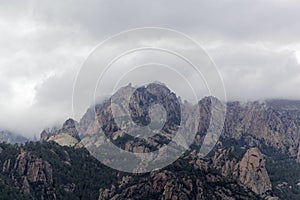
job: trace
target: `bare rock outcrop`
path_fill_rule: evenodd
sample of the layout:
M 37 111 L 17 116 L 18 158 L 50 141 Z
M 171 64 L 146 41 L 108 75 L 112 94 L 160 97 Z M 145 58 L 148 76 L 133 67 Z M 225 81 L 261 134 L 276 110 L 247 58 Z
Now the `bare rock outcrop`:
M 273 148 L 284 154 L 288 154 L 296 158 L 299 146 L 300 134 L 299 136 L 300 126 L 300 122 L 299 118 L 300 110 L 300 105 L 288 106 L 285 105 L 293 105 L 293 101 L 282 102 L 278 100 L 269 100 L 271 101 L 259 102 L 258 101 L 245 103 L 237 102 L 228 102 L 227 104 L 226 123 L 225 121 L 223 136 L 227 138 L 233 138 L 237 140 L 243 140 L 249 147 L 260 147 L 262 144 Z
M 44 129 L 40 135 L 40 140 L 43 141 L 53 141 L 57 143 L 62 146 L 74 146 L 78 144 L 80 140 L 80 138 L 77 130 L 76 125 L 77 122 L 72 119 L 67 119 L 69 120 L 66 120 L 61 129 L 58 130 L 52 133 L 45 130 Z
M 300 163 L 300 143 L 299 146 L 297 156 L 297 160 L 296 158 L 297 163 Z
M 52 199 L 56 199 L 56 196 L 53 187 L 53 179 L 52 168 L 50 164 L 46 161 L 42 160 L 42 159 L 30 154 L 29 152 L 25 151 L 21 151 L 21 153 L 17 156 L 13 169 L 22 177 L 23 183 L 23 188 L 22 186 L 23 191 L 30 195 L 30 190 L 39 191 L 40 191 L 41 197 L 45 197 L 46 196 Z
M 221 148 L 217 150 L 213 158 L 212 159 L 213 165 L 215 168 L 221 172 L 222 176 L 227 177 L 234 177 L 235 173 L 236 170 L 237 172 L 238 164 L 238 160 L 235 158 L 229 159 L 230 155 L 234 149 L 233 148 L 225 149 Z
M 242 159 L 239 163 L 238 165 L 239 165 L 237 173 L 239 182 L 249 188 L 256 193 L 262 195 L 268 191 L 273 189 L 266 169 L 265 166 L 265 160 L 259 149 L 255 148 L 252 148 L 247 151 Z
M 50 136 L 50 134 L 45 130 L 44 129 L 40 135 L 40 141 L 46 141 Z

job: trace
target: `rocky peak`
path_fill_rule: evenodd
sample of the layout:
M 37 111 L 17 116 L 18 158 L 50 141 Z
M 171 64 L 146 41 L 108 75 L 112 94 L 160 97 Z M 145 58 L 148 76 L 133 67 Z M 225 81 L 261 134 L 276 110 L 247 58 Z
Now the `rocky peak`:
M 41 132 L 40 137 L 40 141 L 46 141 L 49 137 L 50 135 L 45 129 Z
M 261 195 L 267 192 L 268 191 L 272 190 L 272 186 L 266 169 L 265 166 L 265 160 L 259 149 L 255 148 L 252 148 L 247 151 L 242 159 L 239 163 L 238 174 L 237 173 L 239 182 L 246 186 L 256 193 Z
M 65 121 L 61 129 L 57 131 L 57 134 L 67 134 L 77 139 L 78 141 L 79 139 L 79 135 L 77 130 L 76 125 L 77 122 L 74 120 L 70 118 L 69 119 Z
M 62 129 L 64 130 L 75 129 L 76 128 L 75 123 L 76 122 L 72 119 L 70 118 L 64 122 Z
M 70 118 L 71 119 L 66 120 L 63 125 L 61 129 L 56 130 L 54 133 L 50 133 L 45 130 L 44 129 L 40 135 L 40 140 L 43 141 L 53 141 L 63 146 L 74 146 L 79 143 L 80 139 L 79 134 L 76 127 L 76 121 Z
M 149 149 L 156 150 L 160 146 L 168 143 L 174 132 L 178 130 L 180 123 L 181 110 L 180 109 L 180 103 L 176 95 L 165 86 L 157 83 L 151 83 L 151 84 L 137 88 L 135 88 L 129 85 L 120 89 L 109 99 L 95 106 L 94 113 L 92 109 L 90 109 L 80 122 L 80 126 L 83 126 L 82 130 L 85 130 L 84 135 L 93 135 L 92 131 L 99 131 L 99 128 L 103 130 L 104 134 L 112 140 L 112 142 L 119 140 L 122 142 L 117 144 L 125 150 L 136 152 L 148 152 Z M 157 134 L 145 138 L 134 137 L 129 133 L 140 134 L 147 134 L 141 131 L 133 131 L 131 127 L 139 126 L 146 129 L 152 124 L 161 127 L 157 129 Z M 150 109 L 157 104 L 163 108 L 165 112 L 165 117 L 163 112 L 159 109 Z M 89 123 L 87 119 L 91 119 L 98 122 Z M 113 115 L 116 111 L 119 114 L 119 118 Z M 91 116 L 95 114 L 95 118 Z

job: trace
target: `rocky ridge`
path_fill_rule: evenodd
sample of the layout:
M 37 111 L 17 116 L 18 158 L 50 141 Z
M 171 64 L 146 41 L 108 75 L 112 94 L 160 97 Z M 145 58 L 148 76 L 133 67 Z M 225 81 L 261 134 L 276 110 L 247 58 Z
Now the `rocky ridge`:
M 193 170 L 199 170 L 205 173 L 209 174 L 209 170 L 216 170 L 221 173 L 217 176 L 212 176 L 205 181 L 219 181 L 224 179 L 229 180 L 236 181 L 236 186 L 241 187 L 244 192 L 248 190 L 263 198 L 277 198 L 272 194 L 273 188 L 266 167 L 265 159 L 260 150 L 266 147 L 274 149 L 275 151 L 293 158 L 298 161 L 300 160 L 299 134 L 300 120 L 299 116 L 300 106 L 294 102 L 289 106 L 289 101 L 281 101 L 269 100 L 271 101 L 242 103 L 240 102 L 227 102 L 227 108 L 226 119 L 220 143 L 213 157 L 207 160 L 201 160 L 195 159 L 190 155 L 186 159 L 190 160 L 189 164 L 194 166 Z M 162 134 L 164 138 L 152 138 L 141 142 L 129 137 L 125 137 L 126 133 L 118 128 L 112 116 L 111 105 L 109 101 L 105 101 L 90 108 L 79 122 L 80 132 L 89 135 L 97 134 L 99 131 L 104 130 L 108 137 L 122 148 L 128 151 L 139 152 L 147 152 L 153 148 L 158 148 L 170 139 L 170 130 L 175 130 L 176 126 L 165 126 L 165 130 Z M 134 181 L 134 176 L 125 179 L 126 184 L 121 180 L 117 184 L 101 189 L 99 199 L 112 198 L 116 199 L 133 197 L 132 195 L 141 190 L 153 191 L 153 195 L 157 193 L 161 199 L 174 198 L 195 198 L 195 190 L 186 188 L 181 184 L 182 179 L 177 180 L 173 171 L 160 171 L 156 172 L 152 172 L 150 177 L 144 180 L 151 180 L 148 186 L 143 181 L 139 182 Z M 212 97 L 208 97 L 201 100 L 198 105 L 201 120 L 199 124 L 195 124 L 187 119 L 184 123 L 190 124 L 186 127 L 198 127 L 194 145 L 200 146 L 208 126 L 210 118 L 211 101 Z M 146 93 L 144 88 L 140 92 L 135 94 L 135 100 L 131 105 L 137 123 L 147 124 L 148 113 L 144 111 L 151 105 L 144 104 L 144 101 L 152 101 L 157 98 Z M 55 141 L 60 144 L 65 145 L 65 143 L 57 139 L 66 133 L 74 139 L 80 134 L 72 134 L 75 126 L 63 127 L 61 130 L 49 135 L 47 132 L 41 134 L 41 139 L 45 141 Z M 232 157 L 232 152 L 237 152 L 229 146 L 232 142 L 238 144 L 238 146 L 245 150 L 244 154 L 239 157 Z M 114 97 L 121 96 L 134 89 L 129 85 L 119 91 Z M 166 96 L 171 91 L 155 88 L 155 85 L 151 85 L 151 89 L 159 94 L 160 92 Z M 230 199 L 234 194 L 229 192 L 232 188 L 225 191 L 219 197 Z M 158 177 L 164 177 L 163 186 L 158 193 L 156 180 L 162 180 Z M 194 112 L 195 106 L 185 103 L 180 106 L 185 106 Z M 179 188 L 185 188 L 185 194 L 178 193 Z M 117 104 L 121 111 L 125 105 L 121 104 Z M 200 189 L 196 194 L 204 196 L 205 192 L 201 193 Z M 73 142 L 70 146 L 76 145 L 79 140 Z M 192 180 L 188 180 L 193 182 L 193 188 L 197 186 Z M 208 163 L 212 164 L 213 168 L 208 167 Z M 220 195 L 212 191 L 216 196 Z M 172 115 L 176 118 L 177 114 Z M 140 107 L 140 104 L 146 107 Z M 170 187 L 173 183 L 174 187 Z

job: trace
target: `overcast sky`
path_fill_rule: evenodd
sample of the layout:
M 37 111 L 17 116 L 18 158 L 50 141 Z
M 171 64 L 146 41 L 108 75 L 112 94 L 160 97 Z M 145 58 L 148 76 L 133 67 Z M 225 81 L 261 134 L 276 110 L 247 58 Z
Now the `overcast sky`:
M 84 61 L 96 46 L 106 38 L 121 31 L 133 28 L 154 26 L 174 29 L 184 33 L 196 39 L 208 53 L 219 69 L 224 80 L 228 100 L 250 100 L 270 98 L 281 98 L 300 99 L 300 62 L 300 1 L 270 0 L 259 0 L 181 1 L 168 0 L 152 1 L 130 0 L 116 1 L 112 0 L 102 1 L 55 0 L 35 1 L 0 0 L 0 129 L 8 129 L 29 136 L 38 135 L 44 127 L 60 124 L 67 118 L 72 116 L 72 89 L 76 74 Z

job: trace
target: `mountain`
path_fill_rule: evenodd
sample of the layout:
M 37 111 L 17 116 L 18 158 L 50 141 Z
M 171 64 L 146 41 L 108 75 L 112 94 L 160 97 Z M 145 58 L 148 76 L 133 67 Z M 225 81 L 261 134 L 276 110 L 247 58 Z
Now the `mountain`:
M 246 187 L 234 177 L 224 176 L 218 169 L 222 164 L 223 160 L 234 163 L 233 165 L 236 170 L 236 177 L 240 173 L 244 174 L 250 182 L 255 180 L 255 176 L 259 176 L 260 171 L 255 175 L 250 167 L 243 165 L 244 161 L 237 157 L 231 155 L 231 150 L 217 150 L 210 156 L 204 159 L 199 159 L 196 152 L 191 152 L 185 155 L 174 163 L 163 169 L 144 174 L 130 174 L 117 171 L 107 167 L 94 158 L 83 148 L 77 148 L 65 146 L 61 146 L 52 142 L 37 143 L 32 142 L 20 147 L 1 143 L 0 166 L 2 166 L 1 180 L 0 184 L 6 187 L 0 195 L 1 199 L 10 198 L 14 195 L 18 195 L 19 198 L 38 199 L 122 199 L 126 198 L 141 199 L 169 199 L 173 198 L 188 199 L 224 199 L 228 198 L 247 199 L 260 199 L 260 196 Z M 257 187 L 264 186 L 265 190 L 258 191 L 264 194 L 268 189 L 268 179 L 262 178 Z M 260 168 L 264 173 L 265 169 L 260 166 L 254 166 Z M 255 163 L 256 161 L 250 159 L 249 163 Z M 18 191 L 18 193 L 12 193 L 12 191 Z
M 9 131 L 5 130 L 0 130 L 0 142 L 4 142 L 13 144 L 18 143 L 24 143 L 28 141 L 29 141 L 29 139 L 23 136 L 16 134 L 13 133 Z
M 225 124 L 219 142 L 219 148 L 225 150 L 229 148 L 233 148 L 237 151 L 256 149 L 255 153 L 251 153 L 246 160 L 258 157 L 266 157 L 265 165 L 262 158 L 257 160 L 253 164 L 259 171 L 259 167 L 267 169 L 261 173 L 253 177 L 243 174 L 234 178 L 241 184 L 249 188 L 254 192 L 264 197 L 278 196 L 283 199 L 289 198 L 296 199 L 300 198 L 299 194 L 300 190 L 299 186 L 300 175 L 299 171 L 300 149 L 300 101 L 288 100 L 274 100 L 248 102 L 228 102 L 226 106 L 227 108 Z M 141 141 L 135 138 L 129 137 L 121 130 L 119 130 L 112 116 L 111 99 L 89 109 L 79 123 L 87 135 L 91 135 L 96 132 L 98 132 L 102 129 L 101 124 L 105 124 L 104 132 L 115 144 L 128 151 L 137 152 L 147 152 L 156 148 L 159 148 L 169 141 L 168 130 L 164 130 L 160 135 L 160 139 L 154 137 Z M 147 116 L 144 112 L 146 108 L 150 106 L 146 103 L 151 101 L 151 99 L 159 99 L 159 95 L 164 97 L 173 96 L 173 94 L 165 88 L 156 84 L 151 84 L 138 90 L 130 85 L 123 88 L 113 96 L 114 101 L 118 102 L 122 102 L 120 99 L 133 91 L 139 91 L 132 94 L 136 99 L 135 103 L 132 103 L 133 116 L 142 116 L 142 119 L 147 120 Z M 193 105 L 186 103 L 179 104 L 189 108 L 189 113 L 199 109 L 199 115 L 201 119 L 198 125 L 198 129 L 192 149 L 201 145 L 209 124 L 212 101 L 217 101 L 212 97 L 206 97 L 199 101 L 198 105 Z M 163 128 L 176 129 L 176 122 L 178 114 L 173 111 L 173 126 L 166 126 Z M 265 183 L 263 186 L 257 183 L 260 177 L 264 177 Z M 182 122 L 188 127 L 192 127 L 189 118 Z M 126 105 L 119 103 L 120 110 L 123 110 Z M 171 100 L 174 110 L 177 100 Z M 226 177 L 231 177 L 234 172 L 227 174 L 222 174 Z M 161 102 L 170 102 L 167 98 Z M 145 91 L 150 91 L 151 96 Z M 173 108 L 170 104 L 168 108 Z
M 129 85 L 121 89 L 109 99 L 90 107 L 79 122 L 69 119 L 58 129 L 52 131 L 44 130 L 41 134 L 41 142 L 31 142 L 19 146 L 7 144 L 0 144 L 0 168 L 2 172 L 0 176 L 1 199 L 152 199 L 300 199 L 300 154 L 299 150 L 300 108 L 300 101 L 276 100 L 257 101 L 244 103 L 240 102 L 228 102 L 225 122 L 221 137 L 210 153 L 201 159 L 198 155 L 210 122 L 212 105 L 220 106 L 217 99 L 210 97 L 203 98 L 195 105 L 182 101 L 164 85 L 156 84 L 151 84 L 137 89 Z M 185 132 L 196 130 L 197 133 L 189 149 L 173 163 L 165 167 L 141 174 L 123 172 L 109 168 L 92 156 L 94 148 L 105 141 L 99 133 L 105 134 L 114 144 L 127 151 L 138 153 L 150 152 L 162 148 L 169 143 L 174 133 L 180 129 L 179 121 L 186 126 Z M 146 138 L 133 137 L 130 127 L 134 124 L 138 124 L 142 127 L 151 124 L 162 129 Z M 123 116 L 124 110 L 129 105 L 133 122 L 124 120 L 121 124 L 114 115 Z M 162 105 L 167 112 L 162 113 L 155 109 L 148 113 L 151 107 L 157 103 Z M 177 140 L 180 146 L 189 139 Z M 110 157 L 109 162 L 120 161 L 115 157 Z M 196 124 L 194 118 L 198 117 L 200 121 Z M 179 111 L 179 107 L 184 107 L 184 112 Z M 146 164 L 138 167 L 149 168 Z M 144 132 L 137 132 L 137 137 Z M 127 160 L 124 156 L 121 161 Z M 117 163 L 122 166 L 123 162 Z
M 61 129 L 54 129 L 53 131 L 43 130 L 41 134 L 40 139 L 42 141 L 53 141 L 63 146 L 74 146 L 79 143 L 80 139 L 78 132 L 76 128 L 76 123 L 73 119 L 70 119 L 66 120 Z

